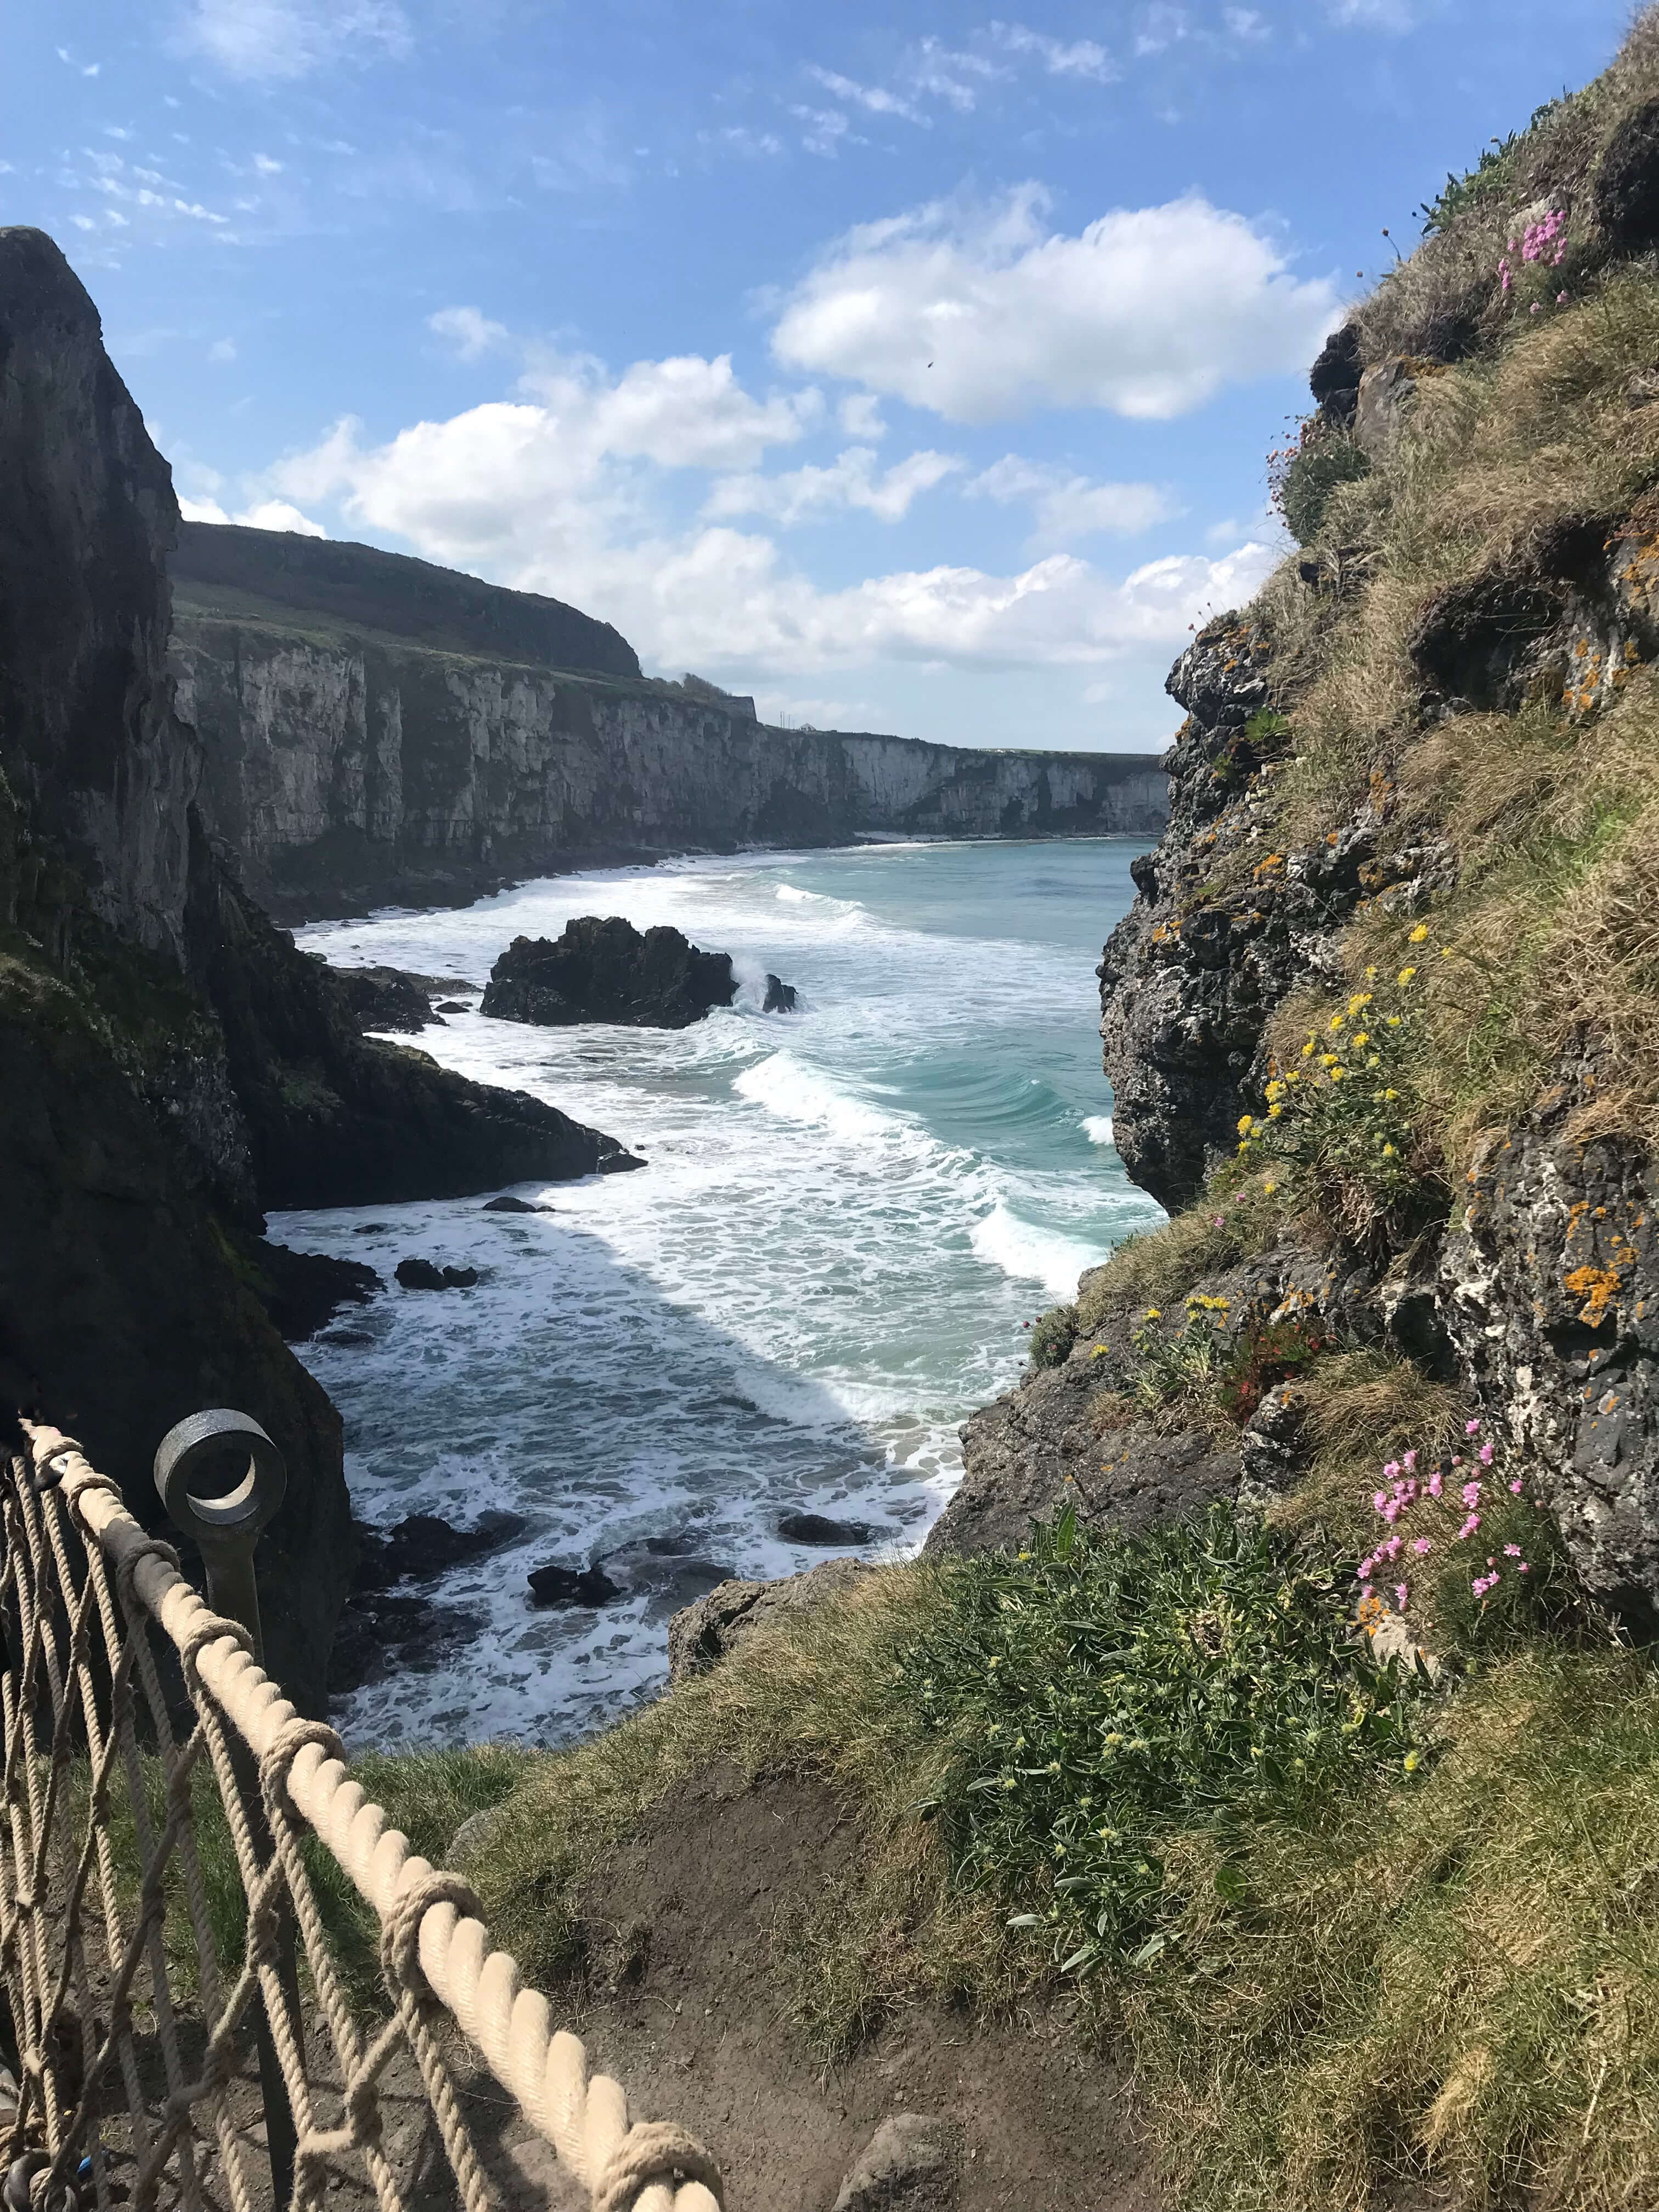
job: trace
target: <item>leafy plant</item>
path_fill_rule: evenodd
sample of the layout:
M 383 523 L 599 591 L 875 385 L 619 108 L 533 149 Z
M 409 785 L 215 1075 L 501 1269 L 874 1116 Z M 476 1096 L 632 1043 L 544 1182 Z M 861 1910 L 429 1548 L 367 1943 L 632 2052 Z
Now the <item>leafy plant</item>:
M 1447 229 L 1463 214 L 1491 197 L 1507 182 L 1514 153 L 1525 137 L 1562 108 L 1563 99 L 1549 100 L 1534 110 L 1525 130 L 1511 132 L 1501 139 L 1494 136 L 1481 153 L 1474 168 L 1460 175 L 1449 172 L 1445 186 L 1434 198 L 1419 205 L 1413 213 L 1422 216 L 1425 237 Z
M 951 1583 L 949 1606 L 902 1657 L 902 1680 L 927 1729 L 957 1743 L 935 1802 L 961 1869 L 1023 1907 L 1011 1924 L 1047 1929 L 1062 1971 L 1079 1974 L 1109 1960 L 1144 1966 L 1166 1948 L 1185 1902 L 1171 1845 L 1196 1828 L 1237 1844 L 1262 1818 L 1316 1824 L 1365 1775 L 1417 1764 L 1413 1712 L 1421 1685 L 1355 1644 L 1343 1575 L 1333 1565 L 1309 1564 L 1266 1527 L 1218 1504 L 1200 1520 L 1134 1537 L 1079 1529 L 1073 1508 L 1034 1530 L 1025 1552 L 965 1561 Z M 1215 1887 L 1230 1905 L 1243 1903 L 1244 1880 L 1225 1855 Z

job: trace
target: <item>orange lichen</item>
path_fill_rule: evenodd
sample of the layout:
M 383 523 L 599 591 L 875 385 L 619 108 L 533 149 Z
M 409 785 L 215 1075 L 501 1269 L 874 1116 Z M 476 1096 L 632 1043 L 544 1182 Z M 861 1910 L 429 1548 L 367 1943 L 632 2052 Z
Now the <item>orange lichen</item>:
M 1589 1327 L 1600 1327 L 1620 1288 L 1620 1278 L 1614 1269 L 1583 1265 L 1565 1274 L 1564 1285 L 1572 1294 L 1585 1300 L 1577 1319 Z

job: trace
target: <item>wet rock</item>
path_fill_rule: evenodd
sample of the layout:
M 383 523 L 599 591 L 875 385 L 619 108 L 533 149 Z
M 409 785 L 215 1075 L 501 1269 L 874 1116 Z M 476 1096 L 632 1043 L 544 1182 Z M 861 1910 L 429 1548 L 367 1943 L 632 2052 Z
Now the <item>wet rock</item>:
M 256 1273 L 255 1286 L 274 1325 L 286 1341 L 297 1343 L 315 1335 L 343 1305 L 366 1304 L 385 1286 L 380 1276 L 368 1265 L 324 1255 L 298 1252 L 287 1247 L 260 1241 L 252 1247 L 251 1255 Z
M 454 1000 L 445 1000 L 435 1002 L 434 1011 L 437 1014 L 445 1015 L 467 1012 L 471 1010 L 465 1002 Z
M 429 1580 L 456 1565 L 499 1550 L 521 1534 L 526 1524 L 521 1515 L 494 1509 L 483 1513 L 470 1528 L 459 1528 L 435 1515 L 409 1515 L 386 1531 L 359 1526 L 359 1559 L 353 1585 L 359 1590 L 386 1589 L 402 1581 Z
M 623 918 L 586 916 L 571 921 L 557 941 L 515 938 L 495 964 L 480 1011 L 495 1018 L 550 1026 L 591 1023 L 670 1028 L 685 1027 L 734 1000 L 738 988 L 729 955 L 700 951 L 678 930 L 663 925 L 641 933 Z
M 672 1618 L 668 1638 L 671 1684 L 706 1670 L 760 1627 L 810 1609 L 840 1595 L 872 1569 L 854 1559 L 835 1559 L 796 1576 L 766 1581 L 727 1580 Z
M 778 1012 L 792 1013 L 798 1011 L 798 992 L 794 986 L 783 982 L 778 976 L 769 971 L 766 975 L 763 1012 L 767 1013 Z
M 439 1266 L 422 1258 L 412 1256 L 399 1261 L 394 1272 L 397 1282 L 405 1290 L 427 1291 L 473 1287 L 478 1280 L 477 1270 L 470 1267 Z
M 781 1515 L 776 1525 L 778 1535 L 786 1541 L 806 1547 L 864 1546 L 873 1541 L 878 1532 L 870 1524 L 860 1522 L 839 1520 L 814 1512 L 793 1511 Z
M 902 2112 L 887 2118 L 847 2173 L 832 2212 L 955 2212 L 961 2200 L 961 2184 L 965 2139 L 962 2124 L 954 2119 Z
M 622 1589 L 597 1564 L 579 1571 L 552 1564 L 533 1570 L 527 1577 L 533 1601 L 538 1606 L 577 1606 L 598 1608 L 624 1595 Z
M 554 1212 L 555 1208 L 521 1200 L 514 1195 L 504 1194 L 487 1200 L 482 1210 L 489 1212 L 514 1214 L 534 1214 Z
M 433 1007 L 429 980 L 386 965 L 359 968 L 334 968 L 331 971 L 348 1006 L 363 1030 L 417 1033 L 438 1019 Z
M 479 1625 L 475 1607 L 437 1604 L 421 1593 L 368 1592 L 352 1597 L 342 1615 L 329 1658 L 327 1684 L 330 1696 L 341 1696 L 402 1673 L 431 1674 L 449 1668 L 477 1636 Z
M 1594 180 L 1592 204 L 1596 223 L 1616 252 L 1638 254 L 1659 242 L 1659 99 L 1650 99 L 1618 125 L 1604 150 Z

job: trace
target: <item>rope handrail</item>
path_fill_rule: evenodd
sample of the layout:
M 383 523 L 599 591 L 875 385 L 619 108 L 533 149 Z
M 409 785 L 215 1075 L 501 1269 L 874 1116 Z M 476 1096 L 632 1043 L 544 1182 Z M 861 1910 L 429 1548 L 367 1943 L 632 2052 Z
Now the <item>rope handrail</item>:
M 291 2205 L 299 2212 L 322 2203 L 324 2177 L 344 2152 L 359 2152 L 381 2212 L 402 2212 L 402 2192 L 382 2142 L 376 2086 L 397 2050 L 410 2051 L 468 2212 L 493 2212 L 494 2196 L 472 2145 L 441 2043 L 453 2021 L 599 2212 L 721 2212 L 719 2169 L 700 2142 L 672 2123 L 632 2122 L 622 2086 L 590 2069 L 587 2051 L 491 1939 L 469 1885 L 422 1857 L 349 1772 L 340 1740 L 325 1724 L 305 1719 L 253 1657 L 247 1632 L 204 1604 L 167 1546 L 145 1531 L 74 1440 L 46 1425 L 24 1422 L 31 1467 L 15 1462 L 7 1509 L 4 1801 L 11 1848 L 0 1835 L 0 1947 L 20 2063 L 9 2155 L 32 2161 L 21 2181 L 33 2206 L 73 2203 L 76 2172 L 102 2212 L 114 2211 L 96 2124 L 118 2075 L 132 2119 L 133 2212 L 145 2212 L 161 2191 L 191 2209 L 216 2201 L 204 2179 L 215 2150 L 234 2212 L 252 2212 L 241 2140 L 227 2106 L 242 2027 L 263 2002 L 297 2132 Z M 297 1814 L 375 1913 L 392 2016 L 368 2046 L 342 1988 L 304 1863 Z M 191 1812 L 192 1778 L 205 1765 L 219 1787 L 248 1905 L 244 1964 L 228 1994 L 220 1992 Z M 186 2066 L 164 1964 L 165 1869 L 177 1861 L 200 1963 L 205 2046 Z M 339 2076 L 339 2124 L 319 2124 L 292 1967 L 284 1979 L 276 1930 L 287 1910 L 295 1913 Z M 123 1935 L 110 1827 L 111 1783 L 125 1769 L 143 1867 L 135 1926 Z M 181 1666 L 196 1724 L 177 1745 L 145 1623 L 154 1623 Z M 160 2097 L 143 2085 L 131 2021 L 143 1972 L 167 2085 Z M 167 1782 L 159 1826 L 145 1799 L 135 1713 L 142 1691 Z M 101 1905 L 107 1984 L 94 1990 L 85 1956 L 82 1903 Z M 70 1841 L 68 1771 L 76 1745 L 89 1765 L 84 1833 Z M 75 2013 L 81 2048 L 75 2066 L 54 2063 L 46 2047 Z M 238 1765 L 257 1775 L 258 1803 L 246 1802 Z M 87 1553 L 82 1576 L 65 1539 L 72 1528 Z M 49 1745 L 34 1721 L 50 1707 Z M 9 2119 L 0 2082 L 0 2144 Z

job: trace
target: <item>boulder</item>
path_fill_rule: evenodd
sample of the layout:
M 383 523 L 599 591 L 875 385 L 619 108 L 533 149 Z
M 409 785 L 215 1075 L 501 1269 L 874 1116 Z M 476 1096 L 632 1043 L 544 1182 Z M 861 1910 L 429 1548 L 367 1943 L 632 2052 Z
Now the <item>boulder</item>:
M 870 1523 L 839 1520 L 814 1512 L 790 1511 L 781 1516 L 776 1525 L 778 1535 L 787 1542 L 807 1547 L 865 1546 L 874 1540 L 877 1532 Z
M 672 927 L 659 926 L 641 933 L 623 918 L 586 916 L 571 921 L 557 941 L 515 938 L 495 964 L 480 1009 L 487 1016 L 549 1026 L 592 1023 L 670 1028 L 687 1027 L 718 1006 L 730 1006 L 738 989 L 730 955 L 702 951 Z M 793 988 L 768 975 L 766 1011 L 794 1011 Z
M 1343 428 L 1352 423 L 1356 410 L 1362 371 L 1359 331 L 1357 325 L 1350 320 L 1328 336 L 1310 373 L 1310 389 L 1322 414 Z
M 579 1571 L 552 1563 L 532 1571 L 527 1579 L 533 1601 L 538 1606 L 563 1606 L 602 1607 L 623 1595 L 622 1589 L 596 1563 Z
M 672 1619 L 668 1637 L 671 1685 L 709 1668 L 757 1629 L 812 1608 L 845 1592 L 860 1577 L 872 1571 L 862 1560 L 839 1557 L 796 1576 L 766 1581 L 731 1580 L 724 1582 Z
M 959 2203 L 965 2137 L 961 2124 L 951 2118 L 901 2112 L 886 2118 L 848 2172 L 835 2202 L 834 2212 L 954 2212 Z
M 522 1200 L 510 1194 L 504 1194 L 487 1200 L 482 1210 L 491 1212 L 506 1214 L 527 1215 L 553 1212 L 553 1208 Z
M 769 971 L 766 975 L 763 1012 L 767 1013 L 778 1012 L 792 1013 L 798 1011 L 798 993 L 796 988 L 782 981 L 777 975 Z
M 1352 423 L 1353 440 L 1374 463 L 1389 459 L 1397 447 L 1407 413 L 1416 394 L 1420 365 L 1413 360 L 1396 356 L 1367 368 L 1359 381 Z
M 409 1257 L 400 1261 L 395 1270 L 396 1279 L 402 1288 L 410 1291 L 434 1291 L 473 1287 L 478 1280 L 477 1271 L 471 1267 L 441 1267 L 421 1257 Z

